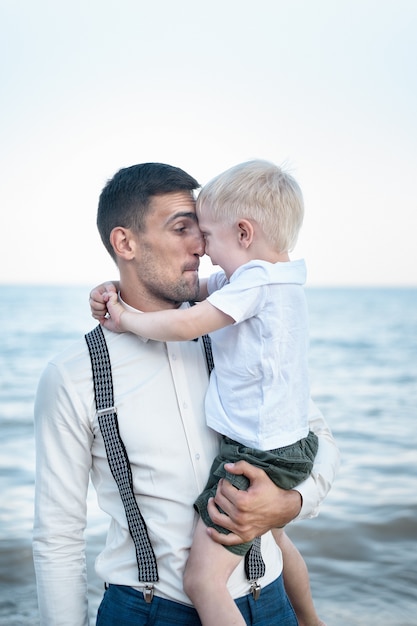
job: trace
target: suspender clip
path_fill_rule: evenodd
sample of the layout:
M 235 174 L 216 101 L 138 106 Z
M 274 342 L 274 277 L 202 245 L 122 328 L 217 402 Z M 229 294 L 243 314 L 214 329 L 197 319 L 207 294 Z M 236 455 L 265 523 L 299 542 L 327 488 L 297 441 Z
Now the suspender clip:
M 250 588 L 250 593 L 252 594 L 253 598 L 255 601 L 259 599 L 261 592 L 261 585 L 255 580 L 256 581 L 252 581 Z
M 152 584 L 147 584 L 143 589 L 143 595 L 146 603 L 151 603 L 153 599 L 154 595 L 154 585 Z
M 100 417 L 104 417 L 108 415 L 118 414 L 117 413 L 117 408 L 113 406 L 111 407 L 109 407 L 97 410 L 97 416 Z

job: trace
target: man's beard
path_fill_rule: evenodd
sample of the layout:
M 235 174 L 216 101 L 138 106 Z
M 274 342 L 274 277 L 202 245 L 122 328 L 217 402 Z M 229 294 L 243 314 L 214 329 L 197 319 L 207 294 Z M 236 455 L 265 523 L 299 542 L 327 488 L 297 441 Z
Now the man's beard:
M 193 301 L 197 300 L 199 295 L 199 281 L 198 278 L 193 285 L 184 280 L 175 282 L 177 283 L 164 283 L 166 282 L 159 283 L 154 280 L 149 284 L 147 286 L 149 293 L 158 299 L 177 306 L 184 302 Z

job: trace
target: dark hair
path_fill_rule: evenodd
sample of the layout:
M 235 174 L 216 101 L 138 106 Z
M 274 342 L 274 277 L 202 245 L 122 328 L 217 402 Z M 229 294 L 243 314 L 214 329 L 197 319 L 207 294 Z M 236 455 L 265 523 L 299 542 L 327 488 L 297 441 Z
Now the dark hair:
M 137 232 L 143 230 L 151 198 L 155 196 L 173 192 L 184 191 L 192 192 L 200 187 L 197 181 L 184 171 L 179 168 L 159 163 L 145 163 L 131 166 L 120 170 L 107 182 L 100 195 L 97 216 L 97 225 L 102 241 L 110 254 L 115 260 L 115 255 L 110 242 L 111 231 L 118 226 L 131 229 Z

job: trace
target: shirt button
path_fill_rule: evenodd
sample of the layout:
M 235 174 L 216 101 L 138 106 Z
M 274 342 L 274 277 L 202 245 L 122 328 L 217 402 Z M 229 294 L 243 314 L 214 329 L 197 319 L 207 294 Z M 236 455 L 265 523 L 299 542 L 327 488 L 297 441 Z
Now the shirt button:
M 198 460 L 200 459 L 200 454 L 198 453 L 195 454 L 195 459 Z
M 188 404 L 185 402 L 183 402 L 183 407 L 184 409 L 188 409 Z

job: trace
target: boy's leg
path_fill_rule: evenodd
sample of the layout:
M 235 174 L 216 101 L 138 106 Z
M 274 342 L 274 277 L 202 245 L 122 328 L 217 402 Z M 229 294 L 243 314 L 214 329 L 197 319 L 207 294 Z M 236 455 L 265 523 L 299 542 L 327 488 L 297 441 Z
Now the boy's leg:
M 205 524 L 199 519 L 197 525 L 189 557 L 184 575 L 184 590 L 190 598 L 198 612 L 203 626 L 245 626 L 245 621 L 236 605 L 227 588 L 227 582 L 231 574 L 242 558 L 226 549 L 221 545 L 216 543 L 208 536 Z
M 283 529 L 276 529 L 272 531 L 275 540 L 282 552 L 283 558 L 283 569 L 284 585 L 297 617 L 300 626 L 325 626 L 324 622 L 320 620 L 316 612 L 312 598 L 307 567 L 303 558 L 298 550 L 286 534 Z

